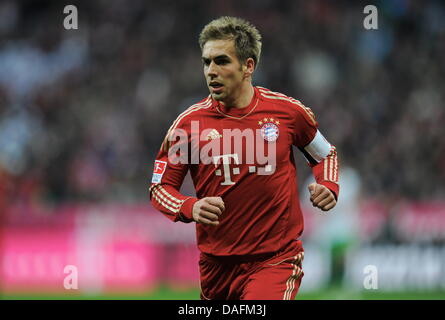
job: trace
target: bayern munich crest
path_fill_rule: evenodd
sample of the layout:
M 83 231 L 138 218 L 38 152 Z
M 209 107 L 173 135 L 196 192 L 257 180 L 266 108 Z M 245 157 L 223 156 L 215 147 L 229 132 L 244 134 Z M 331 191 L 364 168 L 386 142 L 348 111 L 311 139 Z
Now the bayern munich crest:
M 272 142 L 276 141 L 279 135 L 279 130 L 278 126 L 280 123 L 279 121 L 274 119 L 275 118 L 265 118 L 261 120 L 258 123 L 261 127 L 260 135 L 267 141 Z

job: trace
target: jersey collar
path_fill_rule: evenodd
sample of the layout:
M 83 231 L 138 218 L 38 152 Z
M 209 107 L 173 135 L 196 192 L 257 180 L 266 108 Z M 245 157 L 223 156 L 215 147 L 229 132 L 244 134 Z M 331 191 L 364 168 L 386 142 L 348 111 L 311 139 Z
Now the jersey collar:
M 258 90 L 256 87 L 252 87 L 254 88 L 254 94 L 251 101 L 247 107 L 241 108 L 229 107 L 222 105 L 218 100 L 216 106 L 216 110 L 223 115 L 227 117 L 238 118 L 242 118 L 246 116 L 252 112 L 256 107 L 258 103 L 259 99 L 257 98 L 259 97 Z

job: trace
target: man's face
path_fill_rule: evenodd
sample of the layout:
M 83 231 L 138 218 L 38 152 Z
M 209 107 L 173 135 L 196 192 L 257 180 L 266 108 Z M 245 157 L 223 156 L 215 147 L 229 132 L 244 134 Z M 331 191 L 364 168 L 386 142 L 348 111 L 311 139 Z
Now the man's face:
M 216 100 L 229 103 L 235 99 L 240 91 L 241 84 L 244 77 L 244 73 L 238 58 L 237 58 L 233 40 L 212 40 L 205 43 L 202 52 L 202 58 L 204 69 L 204 73 L 208 87 L 213 98 Z

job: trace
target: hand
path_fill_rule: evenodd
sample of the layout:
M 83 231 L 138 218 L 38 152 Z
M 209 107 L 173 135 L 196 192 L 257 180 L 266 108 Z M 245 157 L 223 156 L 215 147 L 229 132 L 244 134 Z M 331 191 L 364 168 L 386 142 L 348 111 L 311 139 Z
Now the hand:
M 205 225 L 217 226 L 219 223 L 219 217 L 225 209 L 224 203 L 221 197 L 206 197 L 199 200 L 194 204 L 192 212 L 193 220 L 198 223 L 201 223 Z
M 327 211 L 331 209 L 335 206 L 337 202 L 335 199 L 333 192 L 323 185 L 315 183 L 313 183 L 308 186 L 309 191 L 311 195 L 310 199 L 314 207 L 317 207 L 324 211 Z

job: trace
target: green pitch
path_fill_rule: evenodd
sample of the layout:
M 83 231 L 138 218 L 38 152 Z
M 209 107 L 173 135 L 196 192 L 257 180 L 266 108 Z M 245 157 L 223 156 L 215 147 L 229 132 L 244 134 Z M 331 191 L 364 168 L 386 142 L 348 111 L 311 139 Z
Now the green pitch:
M 300 293 L 297 296 L 297 300 L 425 300 L 445 300 L 445 291 L 427 292 L 384 292 L 377 290 L 353 291 L 342 288 L 337 288 L 334 287 L 314 292 Z M 100 300 L 109 300 L 113 299 L 118 300 L 199 300 L 199 289 L 175 290 L 166 286 L 162 286 L 156 290 L 149 293 L 135 295 L 122 293 L 118 294 L 89 295 L 73 294 L 60 295 L 48 294 L 32 294 L 26 293 L 9 295 L 5 293 L 0 299 L 16 300 L 27 299 L 77 299 Z

